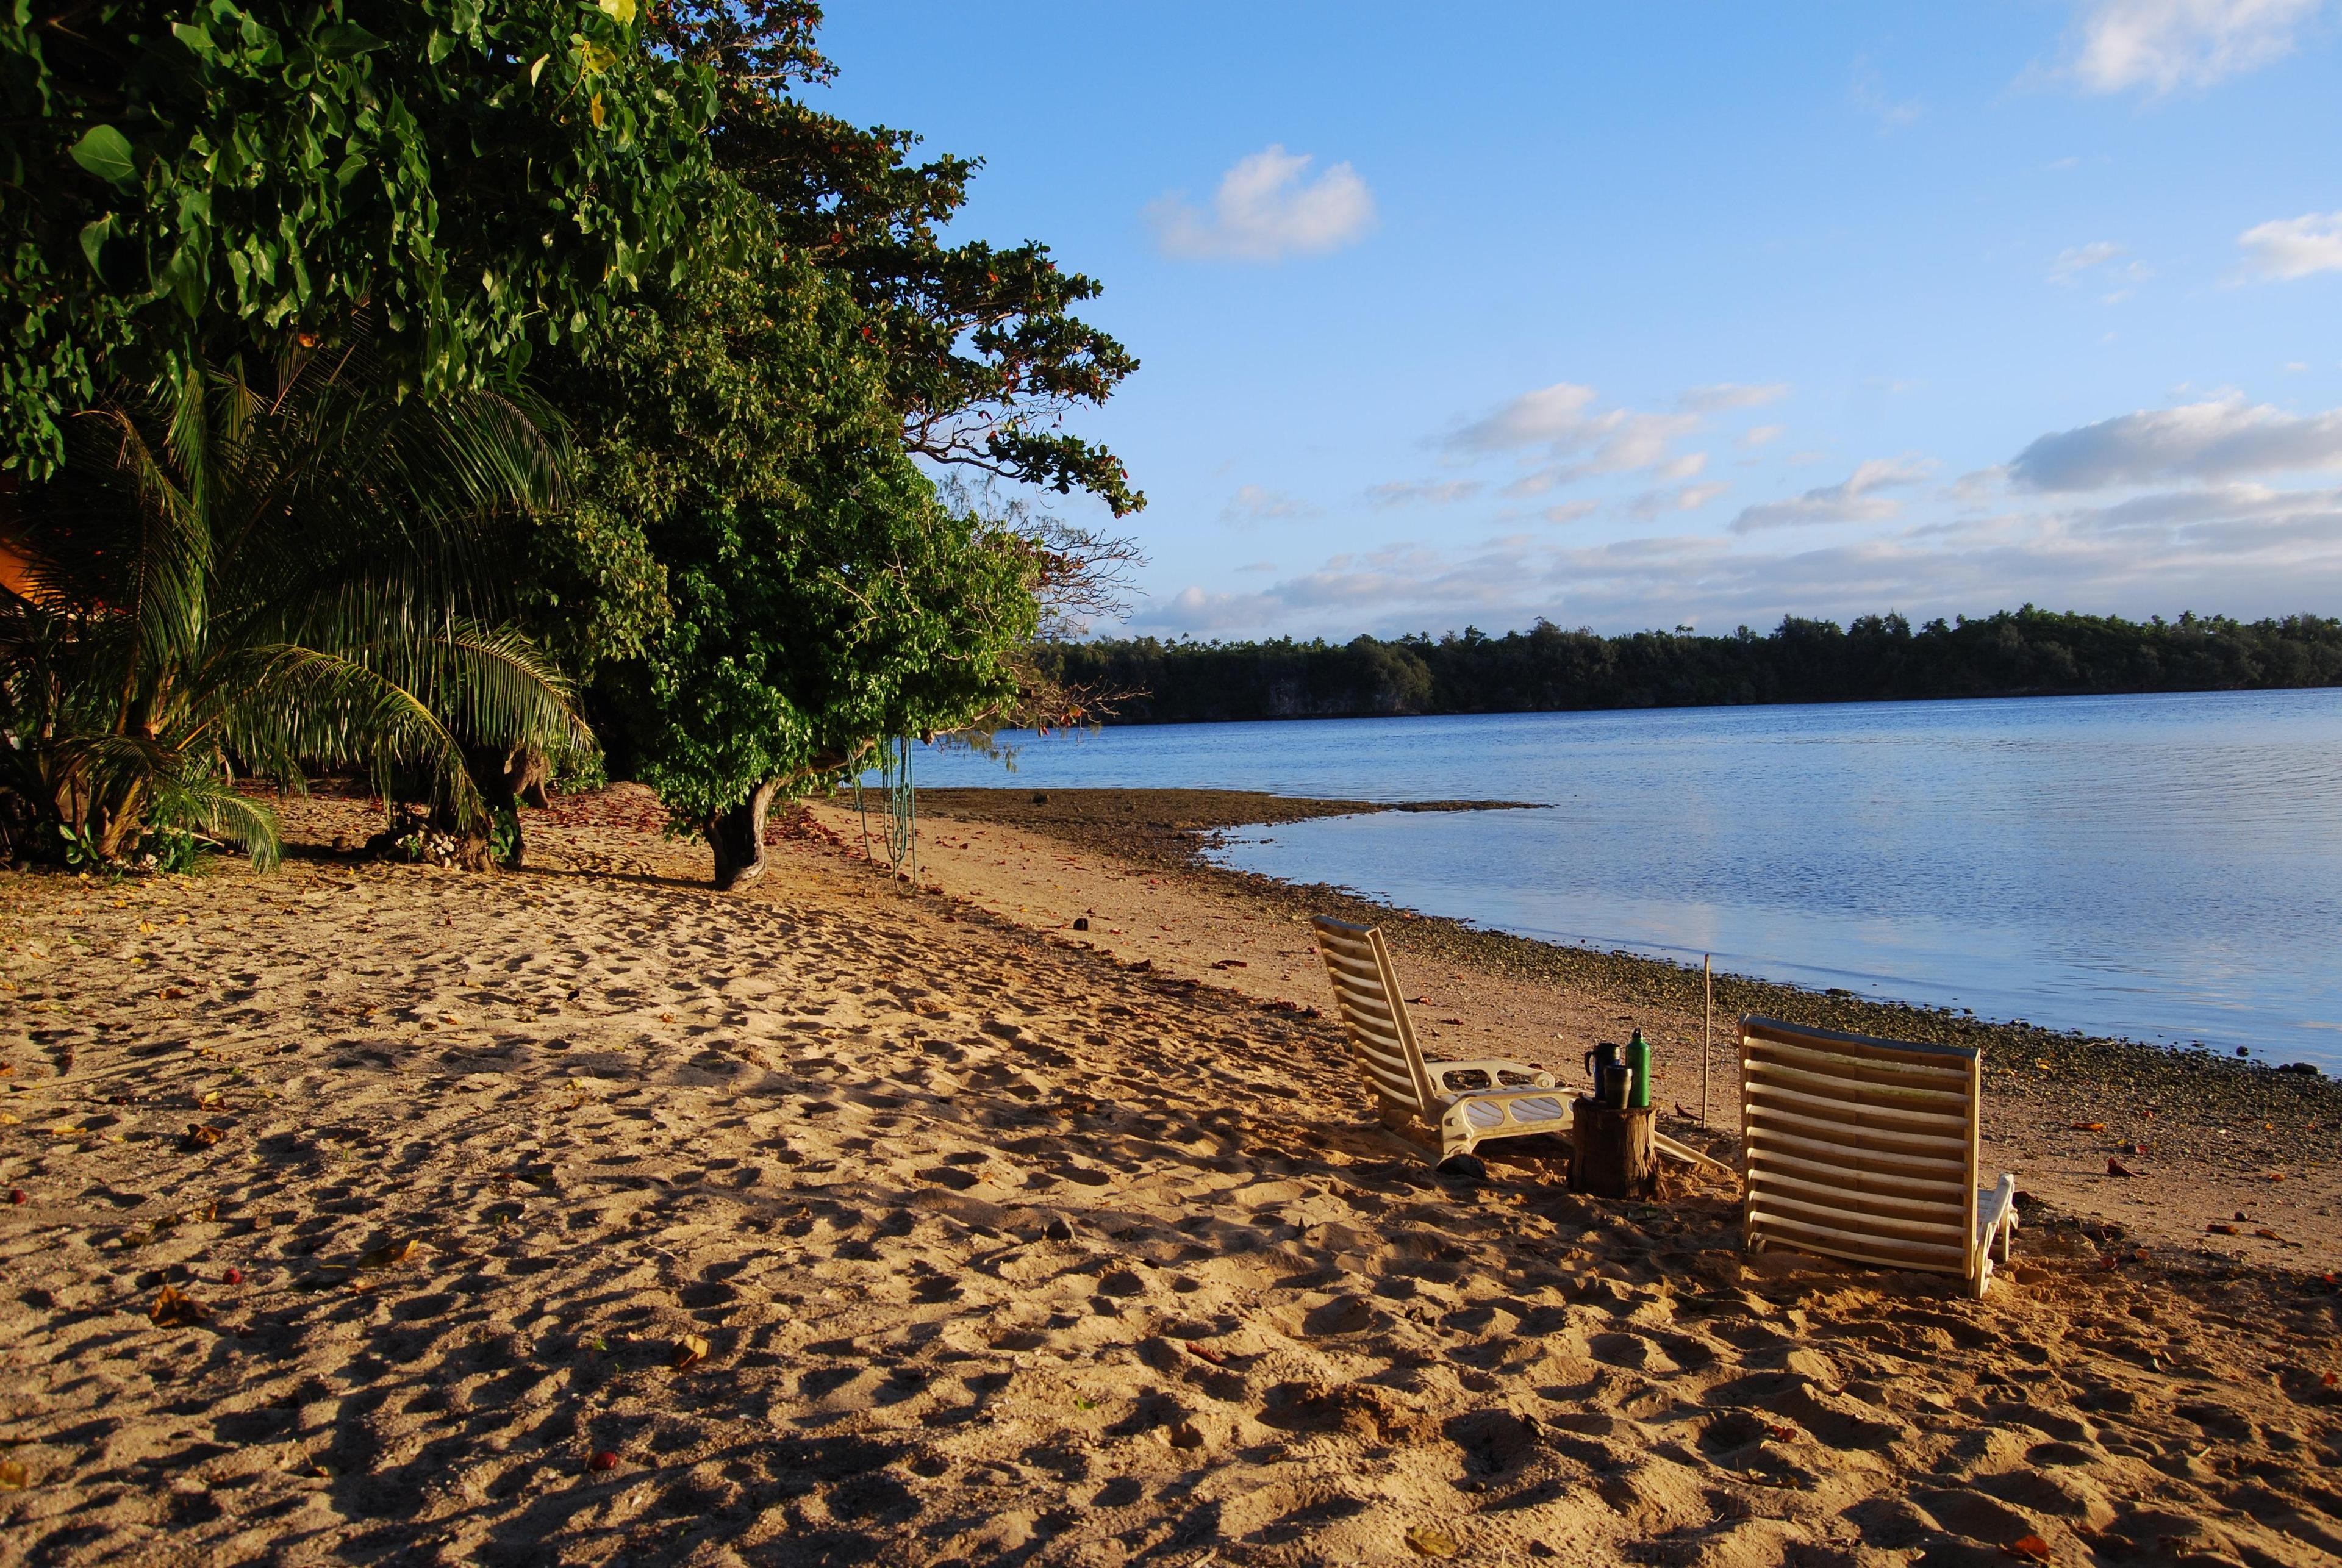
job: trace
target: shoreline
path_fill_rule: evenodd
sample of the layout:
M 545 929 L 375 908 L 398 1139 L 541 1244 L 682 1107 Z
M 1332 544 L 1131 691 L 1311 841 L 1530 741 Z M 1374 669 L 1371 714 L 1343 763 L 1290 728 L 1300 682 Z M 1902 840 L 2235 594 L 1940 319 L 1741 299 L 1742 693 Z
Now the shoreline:
M 1204 857 L 1236 828 L 1375 812 L 1537 808 L 1496 802 L 1378 803 L 1278 796 L 1243 791 L 957 788 L 922 790 L 933 811 L 1018 827 L 1305 910 L 1384 926 L 1395 950 L 1466 960 L 1503 974 L 1540 976 L 1676 1010 L 1702 1006 L 1702 972 L 1675 959 L 1548 941 L 1381 902 L 1336 884 L 1300 883 L 1219 865 Z M 1949 1007 L 1842 994 L 1720 970 L 1713 974 L 1718 1031 L 1743 1013 L 1795 1017 L 1797 1022 L 1845 1032 L 1983 1049 L 1988 1072 L 2049 1062 L 2052 1070 L 2135 1082 L 2141 1077 L 2207 1094 L 2237 1112 L 2297 1118 L 2305 1132 L 2332 1132 L 2331 1154 L 2342 1159 L 2342 1080 L 2182 1047 L 1985 1017 Z

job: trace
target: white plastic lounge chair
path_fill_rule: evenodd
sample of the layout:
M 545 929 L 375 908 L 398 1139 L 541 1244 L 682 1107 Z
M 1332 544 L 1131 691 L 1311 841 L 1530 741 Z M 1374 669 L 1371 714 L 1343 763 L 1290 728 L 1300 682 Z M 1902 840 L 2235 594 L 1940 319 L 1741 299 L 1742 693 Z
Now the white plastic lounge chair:
M 1403 1133 L 1418 1120 L 1437 1127 L 1442 1161 L 1491 1139 L 1569 1130 L 1571 1094 L 1556 1091 L 1552 1074 L 1529 1064 L 1501 1059 L 1426 1062 L 1418 1046 L 1381 931 L 1320 916 L 1312 919 L 1313 928 L 1353 1049 L 1379 1103 L 1383 1124 Z M 1451 1080 L 1466 1073 L 1486 1075 L 1486 1087 L 1458 1087 Z
M 1746 1244 L 1752 1252 L 1771 1243 L 1877 1265 L 1956 1274 L 1980 1298 L 1991 1281 L 1995 1258 L 2007 1262 L 2017 1224 L 2014 1175 L 2003 1174 L 1995 1187 L 1979 1189 L 1980 1059 L 1974 1048 L 1904 1043 L 1811 1029 L 1754 1015 L 1740 1020 Z

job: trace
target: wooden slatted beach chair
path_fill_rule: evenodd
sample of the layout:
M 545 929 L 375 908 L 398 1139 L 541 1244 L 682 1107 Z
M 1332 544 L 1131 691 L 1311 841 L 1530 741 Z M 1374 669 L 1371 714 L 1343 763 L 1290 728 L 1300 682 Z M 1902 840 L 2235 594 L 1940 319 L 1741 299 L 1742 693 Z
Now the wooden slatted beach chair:
M 1419 1048 L 1386 944 L 1379 929 L 1316 916 L 1311 923 L 1355 1054 L 1378 1101 L 1384 1124 L 1402 1133 L 1418 1121 L 1437 1128 L 1442 1161 L 1491 1139 L 1569 1130 L 1570 1094 L 1556 1092 L 1553 1074 L 1533 1065 L 1506 1060 L 1426 1061 Z M 1459 1087 L 1452 1080 L 1470 1074 L 1486 1076 L 1486 1087 Z
M 1755 1251 L 1771 1243 L 1871 1264 L 1959 1275 L 1979 1298 L 1991 1282 L 1995 1252 L 2007 1262 L 2017 1224 L 2014 1175 L 2002 1174 L 1996 1187 L 1979 1188 L 1980 1057 L 1976 1049 L 1897 1042 L 1806 1028 L 1752 1014 L 1740 1020 L 1746 1246 Z

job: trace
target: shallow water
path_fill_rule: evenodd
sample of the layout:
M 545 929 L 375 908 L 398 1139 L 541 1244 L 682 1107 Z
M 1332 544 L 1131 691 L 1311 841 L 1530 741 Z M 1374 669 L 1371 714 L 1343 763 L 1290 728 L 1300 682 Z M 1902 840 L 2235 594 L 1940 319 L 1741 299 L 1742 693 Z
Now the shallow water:
M 916 766 L 921 784 L 1230 788 L 1360 799 L 1500 798 L 1545 804 L 1538 812 L 1384 814 L 1313 821 L 1236 836 L 1223 861 L 1294 881 L 1339 883 L 1382 900 L 1550 939 L 1716 962 L 1717 968 L 2077 1029 L 2342 1065 L 2342 690 L 1907 704 L 1877 704 L 1133 727 L 1072 738 L 1016 736 L 1016 773 L 965 753 L 923 751 Z

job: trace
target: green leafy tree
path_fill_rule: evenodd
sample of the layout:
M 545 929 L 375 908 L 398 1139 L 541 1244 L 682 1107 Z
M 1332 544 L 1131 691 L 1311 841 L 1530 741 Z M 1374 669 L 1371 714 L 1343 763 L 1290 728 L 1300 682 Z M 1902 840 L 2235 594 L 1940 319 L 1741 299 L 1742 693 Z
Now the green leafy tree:
M 678 57 L 712 72 L 718 97 L 713 143 L 720 166 L 770 211 L 782 245 L 841 277 L 864 312 L 859 329 L 882 351 L 886 395 L 899 413 L 907 446 L 920 456 L 1061 492 L 1089 491 L 1122 516 L 1146 504 L 1114 454 L 1062 428 L 1066 414 L 1103 403 L 1138 364 L 1122 345 L 1073 313 L 1102 292 L 1095 279 L 1061 270 L 1045 245 L 945 244 L 941 232 L 963 205 L 981 160 L 947 155 L 911 162 L 919 137 L 906 131 L 856 125 L 790 97 L 793 85 L 828 81 L 835 71 L 815 43 L 822 9 L 808 0 L 677 0 L 658 9 L 652 25 Z
M 588 740 L 560 681 L 523 636 L 477 618 L 498 596 L 479 569 L 501 554 L 495 537 L 519 514 L 556 500 L 554 455 L 526 408 L 490 393 L 455 393 L 435 401 L 395 397 L 383 369 L 352 350 L 302 356 L 259 386 L 235 366 L 186 373 L 109 400 L 72 421 L 65 473 L 26 493 L 0 532 L 11 589 L 0 594 L 0 816 L 18 847 L 111 863 L 132 854 L 151 833 L 200 831 L 273 862 L 278 847 L 271 814 L 234 788 L 239 772 L 297 785 L 311 764 L 363 764 L 385 784 L 394 770 L 423 770 L 457 826 L 485 844 L 485 811 L 465 767 L 465 744 L 579 744 Z
M 740 266 L 706 269 L 680 288 L 646 296 L 552 380 L 579 432 L 578 490 L 602 516 L 632 519 L 663 573 L 668 614 L 636 659 L 612 660 L 602 682 L 637 775 L 658 789 L 679 824 L 705 834 L 716 850 L 717 884 L 727 887 L 762 870 L 762 824 L 773 801 L 824 784 L 885 735 L 958 728 L 1016 699 L 1015 655 L 1036 625 L 1037 553 L 1024 536 L 945 504 L 906 452 L 886 385 L 886 359 L 862 333 L 865 312 L 830 275 L 775 247 L 758 248 Z
M 650 46 L 634 0 L 19 0 L 0 13 L 0 236 L 8 265 L 0 281 L 0 414 L 7 427 L 0 465 L 45 474 L 64 457 L 63 417 L 112 382 L 177 375 L 204 361 L 335 341 L 363 306 L 396 383 L 429 393 L 480 385 L 542 345 L 595 325 L 636 281 L 671 270 L 686 238 L 712 233 L 703 208 L 714 86 L 709 73 Z

